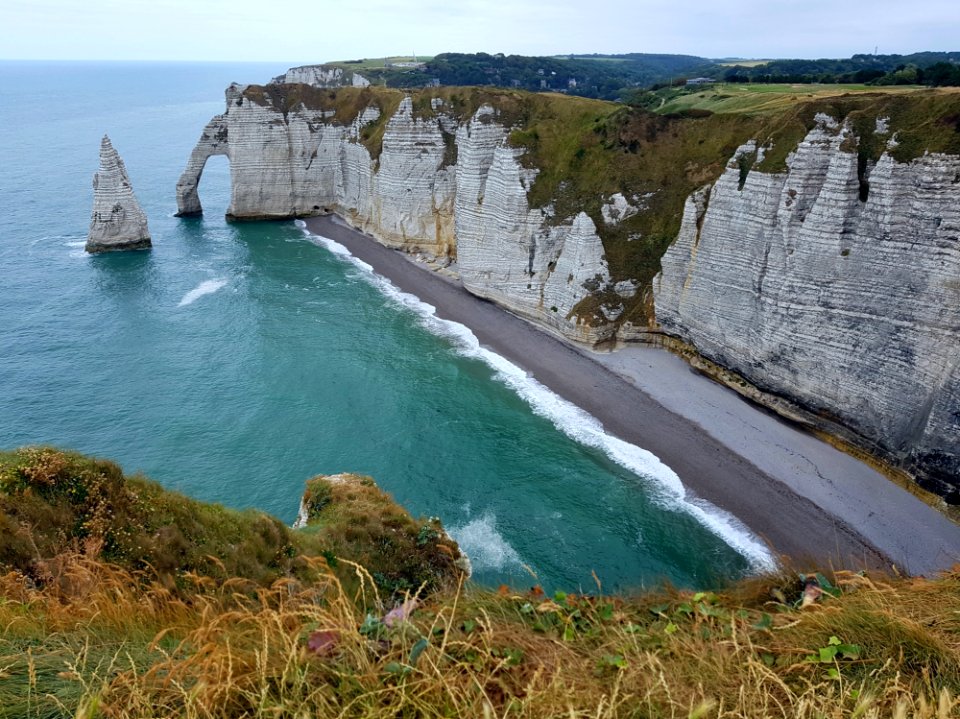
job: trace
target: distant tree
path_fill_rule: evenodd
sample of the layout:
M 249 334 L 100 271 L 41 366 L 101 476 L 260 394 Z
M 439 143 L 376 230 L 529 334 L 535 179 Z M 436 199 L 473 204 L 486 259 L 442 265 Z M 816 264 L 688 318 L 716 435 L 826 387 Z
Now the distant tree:
M 934 86 L 960 86 L 960 66 L 947 62 L 938 62 L 923 70 L 923 84 Z

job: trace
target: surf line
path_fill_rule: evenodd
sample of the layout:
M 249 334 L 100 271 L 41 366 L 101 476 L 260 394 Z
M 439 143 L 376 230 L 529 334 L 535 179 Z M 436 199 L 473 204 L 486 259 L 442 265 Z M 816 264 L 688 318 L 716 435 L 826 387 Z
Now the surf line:
M 356 257 L 344 246 L 331 239 L 309 232 L 301 219 L 295 222 L 308 239 L 361 271 L 361 277 L 376 288 L 389 300 L 413 312 L 422 326 L 432 333 L 450 341 L 461 356 L 481 360 L 494 370 L 494 378 L 511 388 L 529 405 L 534 413 L 549 420 L 559 430 L 578 443 L 604 452 L 610 459 L 639 477 L 652 491 L 654 500 L 666 509 L 679 510 L 690 516 L 744 557 L 756 572 L 776 569 L 777 562 L 767 546 L 733 515 L 700 498 L 689 497 L 678 475 L 654 454 L 606 432 L 600 422 L 586 411 L 561 397 L 543 385 L 521 368 L 500 355 L 480 345 L 479 340 L 466 325 L 437 317 L 435 307 L 396 287 L 391 281 L 375 272 L 372 266 Z

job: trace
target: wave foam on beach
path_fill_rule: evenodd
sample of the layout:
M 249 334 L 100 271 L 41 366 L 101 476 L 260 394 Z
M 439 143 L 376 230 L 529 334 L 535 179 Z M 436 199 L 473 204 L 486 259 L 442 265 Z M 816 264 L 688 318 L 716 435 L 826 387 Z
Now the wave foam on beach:
M 644 480 L 662 507 L 685 512 L 747 559 L 756 571 L 771 570 L 776 567 L 776 561 L 766 545 L 734 516 L 701 499 L 689 497 L 678 475 L 651 452 L 622 440 L 606 432 L 600 422 L 586 411 L 559 396 L 504 357 L 481 346 L 473 332 L 466 325 L 437 317 L 435 307 L 398 288 L 389 280 L 375 273 L 370 265 L 354 257 L 346 247 L 330 239 L 309 232 L 302 220 L 296 223 L 310 240 L 363 271 L 362 276 L 391 300 L 414 312 L 421 324 L 432 333 L 450 340 L 461 356 L 480 359 L 493 369 L 495 378 L 509 387 L 525 400 L 534 412 L 552 422 L 556 428 L 580 444 L 600 450 L 615 462 Z

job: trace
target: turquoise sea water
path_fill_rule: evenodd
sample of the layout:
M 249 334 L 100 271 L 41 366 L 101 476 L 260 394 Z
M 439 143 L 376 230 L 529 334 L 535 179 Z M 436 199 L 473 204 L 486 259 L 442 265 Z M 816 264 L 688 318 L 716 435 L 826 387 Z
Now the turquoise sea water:
M 257 507 L 292 522 L 306 477 L 348 470 L 371 475 L 415 515 L 438 515 L 471 555 L 479 582 L 592 589 L 594 571 L 606 590 L 636 588 L 666 579 L 680 585 L 704 584 L 750 571 L 748 560 L 694 518 L 665 499 L 655 480 L 632 473 L 601 450 L 575 441 L 577 417 L 561 406 L 548 410 L 518 393 L 483 359 L 463 351 L 463 339 L 426 321 L 413 304 L 385 294 L 369 273 L 307 238 L 293 222 L 226 224 L 230 172 L 225 158 L 213 158 L 205 171 L 200 195 L 207 214 L 201 219 L 175 219 L 174 184 L 205 122 L 223 108 L 222 90 L 230 81 L 260 82 L 285 70 L 283 65 L 217 65 L 0 63 L 0 268 L 0 447 L 49 443 L 107 457 L 192 496 L 237 507 Z M 109 132 L 149 218 L 153 251 L 90 257 L 83 253 L 101 134 Z

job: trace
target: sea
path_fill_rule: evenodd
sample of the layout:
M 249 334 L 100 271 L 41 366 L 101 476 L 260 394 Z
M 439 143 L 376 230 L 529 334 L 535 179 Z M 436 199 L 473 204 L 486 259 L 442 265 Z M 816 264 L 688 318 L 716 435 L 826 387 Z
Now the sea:
M 142 473 L 172 490 L 235 508 L 256 508 L 293 522 L 306 479 L 318 474 L 352 472 L 369 475 L 415 516 L 438 516 L 471 558 L 476 583 L 580 591 L 633 591 L 667 583 L 683 587 L 710 587 L 769 566 L 770 556 L 736 522 L 706 504 L 685 500 L 674 474 L 642 450 L 608 436 L 596 420 L 549 391 L 508 361 L 478 346 L 468 328 L 435 319 L 431 308 L 398 290 L 332 242 L 308 235 L 297 221 L 228 223 L 229 167 L 226 157 L 211 157 L 200 184 L 203 218 L 176 218 L 175 184 L 205 123 L 224 108 L 223 91 L 230 82 L 264 82 L 286 70 L 287 64 L 92 63 L 0 62 L 0 388 L 0 448 L 47 444 L 113 459 L 129 473 Z M 92 205 L 92 181 L 104 132 L 120 153 L 150 224 L 152 251 L 91 256 L 83 251 Z

